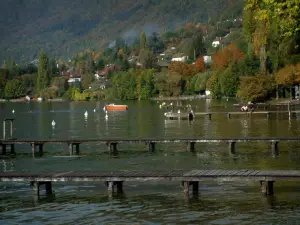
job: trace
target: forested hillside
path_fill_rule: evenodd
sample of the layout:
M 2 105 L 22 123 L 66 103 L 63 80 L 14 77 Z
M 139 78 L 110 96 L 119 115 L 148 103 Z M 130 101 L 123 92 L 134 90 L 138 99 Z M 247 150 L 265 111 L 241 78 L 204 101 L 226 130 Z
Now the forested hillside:
M 26 63 L 33 59 L 37 58 L 41 48 L 52 57 L 58 58 L 62 57 L 64 58 L 71 57 L 75 53 L 88 48 L 99 50 L 112 43 L 117 37 L 121 37 L 128 41 L 137 37 L 142 30 L 149 34 L 154 31 L 159 33 L 163 31 L 169 31 L 188 22 L 197 23 L 207 23 L 208 21 L 212 24 L 225 18 L 235 17 L 242 14 L 243 0 L 132 0 L 91 0 L 87 1 L 79 0 L 7 0 L 0 3 L 1 10 L 0 19 L 1 38 L 0 41 L 0 61 L 14 57 L 18 63 Z

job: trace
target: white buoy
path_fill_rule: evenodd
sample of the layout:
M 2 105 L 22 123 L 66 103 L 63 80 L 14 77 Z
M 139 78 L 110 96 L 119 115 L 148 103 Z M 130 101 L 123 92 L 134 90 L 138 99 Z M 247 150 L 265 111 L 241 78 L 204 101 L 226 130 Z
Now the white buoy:
M 84 116 L 87 117 L 88 116 L 88 112 L 86 111 L 85 110 Z
M 103 110 L 104 111 L 106 111 L 106 107 L 104 105 Z
M 56 125 L 55 121 L 53 120 L 52 119 L 52 123 L 51 123 L 53 127 Z
M 171 107 L 173 104 L 174 103 L 170 103 Z
M 178 109 L 178 114 L 180 114 L 180 109 Z
M 96 109 L 95 109 L 92 111 L 96 112 Z
M 15 110 L 13 108 L 12 113 L 15 113 Z

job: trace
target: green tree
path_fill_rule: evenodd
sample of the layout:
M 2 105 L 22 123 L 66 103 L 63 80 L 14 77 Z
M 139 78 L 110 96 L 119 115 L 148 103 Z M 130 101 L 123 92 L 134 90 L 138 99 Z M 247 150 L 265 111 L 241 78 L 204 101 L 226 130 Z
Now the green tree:
M 49 63 L 49 59 L 48 58 L 45 54 L 43 50 L 42 50 L 39 57 L 38 69 L 37 84 L 37 91 L 39 92 L 44 89 L 48 87 L 50 83 Z
M 93 75 L 89 73 L 85 73 L 84 75 L 83 73 L 82 80 L 82 85 L 84 89 L 89 89 L 90 84 L 94 81 L 94 77 Z
M 140 50 L 139 59 L 140 63 L 142 64 L 144 68 L 154 68 L 156 65 L 156 58 L 152 52 L 148 49 L 142 49 Z
M 6 83 L 5 90 L 5 97 L 10 99 L 19 97 L 24 96 L 25 92 L 25 89 L 22 81 L 15 79 L 11 80 L 10 80 Z
M 147 40 L 145 32 L 141 32 L 140 37 L 140 49 L 145 49 L 147 46 Z

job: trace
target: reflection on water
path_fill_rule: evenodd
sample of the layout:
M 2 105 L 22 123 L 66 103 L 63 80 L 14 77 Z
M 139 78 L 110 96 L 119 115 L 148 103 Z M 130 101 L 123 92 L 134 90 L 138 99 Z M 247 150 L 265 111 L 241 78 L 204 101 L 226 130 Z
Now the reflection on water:
M 258 182 L 201 182 L 198 196 L 191 196 L 185 200 L 181 185 L 176 182 L 124 182 L 124 195 L 109 195 L 103 183 L 53 183 L 54 196 L 46 196 L 43 192 L 39 198 L 34 195 L 28 183 L 7 183 L 1 182 L 0 187 L 1 224 L 160 224 L 297 224 L 300 217 L 300 191 L 298 183 L 289 182 L 283 183 L 275 182 L 275 196 L 266 198 L 260 194 Z M 156 102 L 146 101 L 126 102 L 129 107 L 127 112 L 106 112 L 102 110 L 105 102 L 89 102 L 71 103 L 67 102 L 51 103 L 10 103 L 0 104 L 0 121 L 6 117 L 16 118 L 14 128 L 15 136 L 22 139 L 39 139 L 54 138 L 58 139 L 75 138 L 91 139 L 98 138 L 164 138 L 198 138 L 241 137 L 299 137 L 300 122 L 298 114 L 294 115 L 274 114 L 268 119 L 263 115 L 254 115 L 248 118 L 243 115 L 235 115 L 228 119 L 223 114 L 211 116 L 213 120 L 200 116 L 191 122 L 184 120 L 165 120 L 163 111 Z M 84 171 L 140 170 L 149 171 L 207 169 L 300 169 L 300 143 L 279 143 L 280 155 L 274 158 L 268 143 L 237 143 L 235 155 L 228 155 L 228 145 L 224 143 L 196 143 L 196 153 L 186 152 L 186 145 L 182 143 L 157 144 L 155 153 L 148 152 L 145 144 L 118 144 L 119 155 L 110 155 L 105 144 L 80 144 L 81 156 L 70 156 L 67 144 L 45 144 L 44 149 L 44 156 L 32 158 L 30 145 L 16 145 L 16 157 L 2 157 L 0 161 L 0 170 L 5 172 L 14 171 L 48 172 L 69 170 L 76 171 Z M 238 111 L 230 106 L 234 102 L 204 100 L 200 101 L 173 102 L 173 105 L 192 105 L 195 111 Z M 56 122 L 55 127 L 51 125 L 52 119 Z M 89 116 L 83 116 L 86 110 Z

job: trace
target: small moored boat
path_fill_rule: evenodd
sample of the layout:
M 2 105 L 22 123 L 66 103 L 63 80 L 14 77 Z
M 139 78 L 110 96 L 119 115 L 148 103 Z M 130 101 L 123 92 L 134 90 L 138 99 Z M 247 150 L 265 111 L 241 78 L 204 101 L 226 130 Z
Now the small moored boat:
M 105 105 L 105 107 L 107 111 L 111 111 L 115 110 L 116 111 L 124 111 L 128 110 L 128 106 L 126 105 L 122 105 L 108 104 L 110 105 Z

